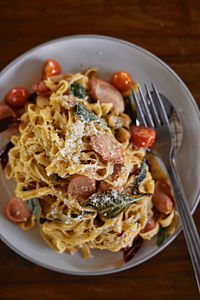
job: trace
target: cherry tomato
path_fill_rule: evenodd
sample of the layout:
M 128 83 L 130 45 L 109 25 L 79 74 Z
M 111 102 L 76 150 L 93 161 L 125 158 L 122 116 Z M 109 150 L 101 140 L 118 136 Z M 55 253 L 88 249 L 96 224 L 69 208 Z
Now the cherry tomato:
M 50 89 L 48 88 L 43 80 L 39 80 L 37 81 L 34 83 L 33 83 L 32 87 L 33 89 L 37 94 L 45 96 L 45 95 L 49 95 Z
M 44 65 L 43 72 L 43 78 L 46 79 L 51 76 L 55 75 L 59 75 L 60 74 L 62 70 L 61 71 L 61 67 L 59 63 L 52 59 L 47 59 Z
M 8 219 L 13 222 L 17 222 L 15 223 L 26 221 L 31 215 L 31 211 L 27 205 L 22 199 L 18 197 L 14 197 L 8 202 L 5 208 L 5 214 Z
M 128 72 L 124 71 L 118 71 L 114 73 L 111 78 L 110 83 L 115 87 L 121 92 L 124 92 L 131 89 L 133 84 L 133 81 L 130 74 Z
M 147 148 L 148 147 L 152 146 L 153 142 L 154 143 L 156 136 L 156 132 L 153 128 L 142 126 L 134 126 L 131 131 L 131 134 L 133 143 L 139 147 Z
M 6 94 L 5 101 L 11 106 L 15 108 L 19 108 L 23 107 L 28 99 L 29 95 L 29 94 L 28 90 L 22 87 L 16 87 L 12 89 Z

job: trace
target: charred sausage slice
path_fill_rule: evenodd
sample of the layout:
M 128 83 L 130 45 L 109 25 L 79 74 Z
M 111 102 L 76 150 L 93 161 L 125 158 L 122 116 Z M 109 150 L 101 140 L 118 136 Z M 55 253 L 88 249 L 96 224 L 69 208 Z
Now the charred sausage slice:
M 89 88 L 88 86 L 90 96 L 95 100 L 99 100 L 102 103 L 112 103 L 113 105 L 113 109 L 114 109 L 118 108 L 120 112 L 123 112 L 125 108 L 125 106 L 123 98 L 121 94 L 117 89 L 107 82 L 101 79 L 97 78 L 92 78 L 89 83 Z
M 114 136 L 105 134 L 99 134 L 101 135 L 93 136 L 91 137 L 91 141 L 90 141 L 92 149 L 97 153 L 99 154 L 102 159 L 102 160 L 119 164 L 124 162 L 125 154 L 125 152 L 123 146 L 116 140 Z
M 25 201 L 18 197 L 14 197 L 8 202 L 5 208 L 5 214 L 8 219 L 13 222 L 17 222 L 15 223 L 26 221 L 31 215 L 32 214 L 31 211 L 27 205 Z
M 155 187 L 154 194 L 152 200 L 155 207 L 160 213 L 168 214 L 172 211 L 174 203 L 173 200 L 173 196 L 171 193 L 171 188 L 167 181 L 163 179 L 161 179 L 156 182 Z
M 0 119 L 4 119 L 4 118 L 12 116 L 13 117 L 17 117 L 17 116 L 14 110 L 9 106 L 4 104 L 0 104 Z M 6 130 L 7 133 L 12 134 L 17 134 L 18 132 L 18 125 L 14 125 L 12 126 Z
M 112 185 L 108 183 L 103 180 L 101 180 L 98 188 L 98 192 L 102 192 L 111 191 L 114 189 Z
M 72 177 L 68 186 L 68 194 L 69 194 L 77 199 L 80 204 L 82 203 L 91 195 L 96 191 L 96 180 L 83 175 L 75 174 Z

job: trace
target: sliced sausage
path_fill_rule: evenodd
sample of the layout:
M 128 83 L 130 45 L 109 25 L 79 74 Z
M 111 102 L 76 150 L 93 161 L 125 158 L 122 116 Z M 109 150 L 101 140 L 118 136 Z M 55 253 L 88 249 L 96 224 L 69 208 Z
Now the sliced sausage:
M 37 81 L 34 83 L 33 83 L 32 87 L 35 92 L 39 95 L 48 96 L 50 93 L 50 89 L 48 88 L 43 80 L 39 80 Z
M 116 188 L 114 187 L 110 184 L 103 180 L 102 181 L 101 180 L 98 188 L 98 192 L 103 192 L 115 190 L 120 193 L 123 191 L 123 187 L 119 186 L 121 187 L 116 187 Z
M 14 197 L 8 202 L 5 208 L 5 214 L 8 219 L 13 222 L 17 222 L 16 223 L 25 221 L 30 217 L 32 213 L 25 201 L 18 197 Z
M 72 177 L 68 186 L 68 194 L 69 194 L 76 198 L 80 204 L 84 202 L 86 199 L 96 191 L 96 180 L 83 175 L 75 174 Z
M 155 228 L 156 224 L 156 218 L 155 213 L 148 221 L 146 225 L 142 231 L 141 232 L 141 233 L 145 233 L 149 231 L 150 231 Z
M 120 163 L 121 164 L 115 164 L 114 166 L 113 173 L 111 175 L 112 180 L 114 180 L 114 181 L 118 179 L 122 174 L 122 168 L 124 168 L 124 164 Z
M 173 200 L 173 196 L 171 193 L 171 188 L 167 181 L 163 179 L 161 179 L 156 182 L 155 187 L 154 194 L 152 200 L 155 207 L 160 213 L 168 214 L 172 211 L 174 203 Z
M 9 106 L 4 104 L 0 104 L 0 119 L 4 119 L 4 118 L 12 116 L 13 117 L 17 117 L 17 116 L 14 110 Z M 10 134 L 17 134 L 18 132 L 18 125 L 14 125 L 12 126 L 5 131 L 6 132 Z
M 117 89 L 107 82 L 101 79 L 97 78 L 93 78 L 89 81 L 89 85 L 88 87 L 90 96 L 95 100 L 99 100 L 102 103 L 111 103 L 113 104 L 113 108 L 111 109 L 115 109 L 118 108 L 120 112 L 123 112 L 125 108 L 125 106 L 123 98 L 121 94 Z
M 124 162 L 125 154 L 125 152 L 123 146 L 116 140 L 114 136 L 105 134 L 99 134 L 101 135 L 93 136 L 91 137 L 91 141 L 90 141 L 92 149 L 97 153 L 99 154 L 102 159 L 102 160 L 119 164 Z
M 111 191 L 115 188 L 110 184 L 108 183 L 103 180 L 101 180 L 98 188 L 98 192 L 102 192 Z

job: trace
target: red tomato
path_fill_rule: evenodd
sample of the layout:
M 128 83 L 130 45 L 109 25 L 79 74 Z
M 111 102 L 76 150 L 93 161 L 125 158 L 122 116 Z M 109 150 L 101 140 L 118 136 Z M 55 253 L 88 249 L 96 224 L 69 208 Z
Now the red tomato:
M 18 197 L 14 197 L 8 202 L 5 208 L 5 214 L 8 219 L 13 222 L 22 222 L 27 220 L 31 215 L 31 211 L 27 205 L 25 201 Z
M 28 90 L 22 87 L 16 87 L 12 89 L 6 94 L 5 101 L 11 106 L 15 108 L 19 108 L 23 107 L 28 99 L 29 95 L 29 94 Z
M 118 71 L 114 73 L 111 78 L 110 83 L 115 87 L 121 92 L 124 92 L 131 89 L 133 84 L 133 81 L 130 74 L 128 72 L 124 71 Z
M 142 126 L 134 126 L 131 131 L 131 134 L 133 143 L 139 147 L 147 148 L 148 147 L 152 146 L 153 142 L 154 143 L 156 136 L 156 132 L 153 128 Z
M 34 83 L 33 83 L 32 87 L 33 89 L 37 94 L 45 96 L 45 95 L 49 95 L 50 89 L 48 88 L 43 80 L 39 80 L 37 81 Z
M 46 79 L 51 76 L 55 75 L 59 75 L 60 74 L 62 70 L 61 71 L 61 67 L 59 63 L 52 59 L 47 59 L 44 65 L 43 72 L 43 78 Z

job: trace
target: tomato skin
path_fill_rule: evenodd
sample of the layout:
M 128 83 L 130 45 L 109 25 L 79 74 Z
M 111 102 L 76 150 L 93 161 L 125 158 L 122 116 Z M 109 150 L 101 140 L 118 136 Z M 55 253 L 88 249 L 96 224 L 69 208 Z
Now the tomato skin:
M 14 108 L 22 108 L 28 100 L 29 94 L 28 90 L 22 87 L 14 87 L 16 88 L 12 88 L 7 94 L 5 98 L 5 100 L 8 104 Z
M 111 78 L 110 83 L 115 87 L 121 92 L 124 92 L 130 90 L 132 88 L 133 82 L 131 75 L 126 71 L 118 71 L 114 73 Z
M 45 79 L 45 80 L 49 77 L 51 76 L 58 75 L 60 74 L 62 70 L 61 71 L 61 67 L 59 63 L 52 59 L 47 59 L 44 65 L 43 72 L 43 79 Z
M 14 197 L 8 202 L 5 208 L 5 215 L 7 219 L 11 221 L 16 223 L 25 221 L 30 217 L 32 213 L 28 206 L 27 205 L 22 199 L 18 197 Z
M 142 126 L 133 126 L 131 130 L 131 134 L 133 143 L 139 147 L 146 148 L 152 146 L 153 142 L 154 143 L 156 136 L 156 132 L 153 128 Z
M 43 96 L 47 95 L 48 96 L 50 92 L 50 90 L 46 85 L 44 81 L 45 80 L 39 80 L 35 82 L 34 82 L 32 86 L 33 90 L 39 95 L 43 95 Z

